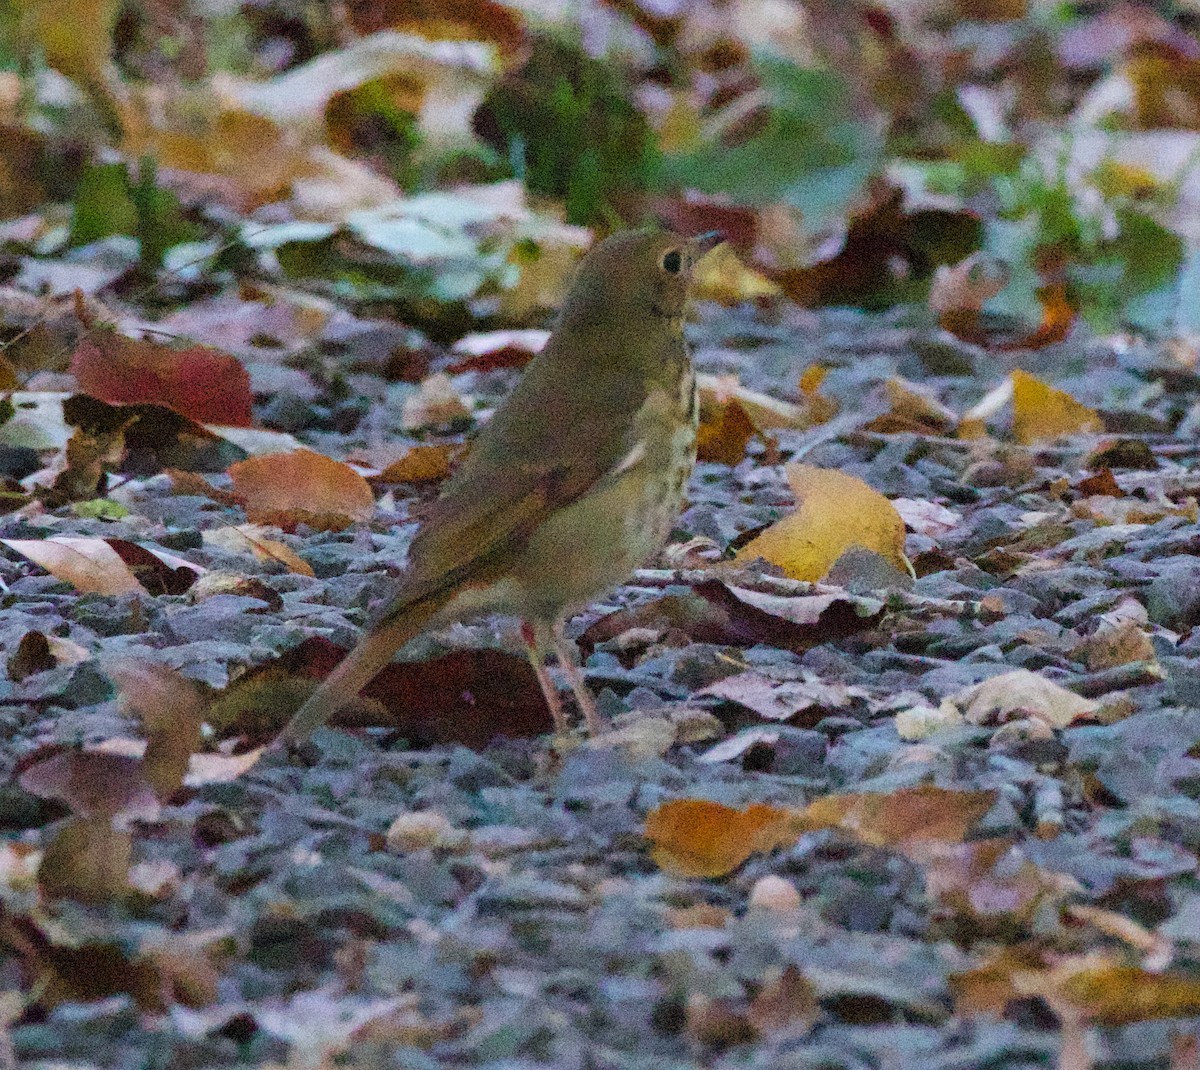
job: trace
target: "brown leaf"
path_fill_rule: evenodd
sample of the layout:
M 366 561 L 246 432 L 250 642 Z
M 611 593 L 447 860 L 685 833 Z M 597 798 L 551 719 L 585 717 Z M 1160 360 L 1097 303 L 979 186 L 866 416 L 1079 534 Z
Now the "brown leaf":
M 67 749 L 31 765 L 20 775 L 19 782 L 25 790 L 42 798 L 62 800 L 75 814 L 88 819 L 153 819 L 159 813 L 159 800 L 145 777 L 141 760 L 126 756 Z
M 747 1016 L 759 1035 L 777 1037 L 802 1037 L 810 1032 L 820 1016 L 820 1006 L 814 986 L 795 965 L 789 964 L 778 978 L 767 982 L 762 986 L 750 1005 Z
M 361 698 L 342 709 L 331 721 L 344 727 L 387 727 L 420 746 L 454 742 L 480 750 L 497 735 L 515 738 L 533 737 L 553 730 L 552 720 L 528 660 L 489 650 L 458 651 L 426 662 L 390 663 L 362 691 Z M 312 681 L 322 679 L 338 665 L 347 652 L 326 640 L 314 637 L 303 642 L 276 661 L 246 674 L 217 696 L 206 714 L 210 722 L 224 732 L 238 731 L 254 738 L 269 738 L 281 727 L 312 689 Z
M 451 351 L 459 357 L 447 370 L 453 375 L 469 371 L 489 371 L 507 368 L 520 368 L 527 364 L 545 345 L 551 332 L 543 330 L 526 329 L 522 330 L 500 330 L 464 336 L 454 344 Z
M 39 884 L 46 895 L 53 897 L 65 896 L 87 902 L 103 903 L 124 897 L 129 890 L 128 874 L 132 856 L 132 836 L 128 829 L 117 829 L 108 817 L 74 817 L 62 826 L 46 848 L 38 873 Z
M 45 634 L 39 631 L 32 630 L 24 634 L 19 642 L 16 650 L 8 660 L 7 669 L 9 678 L 14 681 L 21 681 L 27 677 L 57 667 L 57 662 L 51 652 L 49 643 Z
M 697 432 L 697 460 L 715 462 L 732 466 L 737 464 L 743 459 L 747 445 L 756 433 L 756 428 L 743 407 L 736 401 L 730 401 L 715 408 L 702 406 L 699 426 Z
M 619 610 L 599 619 L 580 636 L 581 649 L 590 653 L 595 645 L 635 628 L 649 628 L 680 633 L 695 641 L 747 647 L 763 642 L 797 651 L 869 628 L 883 617 L 883 604 L 877 600 L 846 595 L 783 596 L 763 593 L 713 579 L 696 583 L 688 595 L 671 595 L 629 610 Z
M 205 708 L 198 686 L 164 665 L 128 658 L 105 665 L 105 672 L 117 687 L 119 699 L 124 710 L 141 718 L 148 739 L 143 766 L 143 776 L 164 802 L 181 787 L 192 754 L 200 747 Z
M 1120 498 L 1125 496 L 1110 468 L 1101 468 L 1100 470 L 1080 481 L 1074 488 L 1081 494 L 1088 496 L 1096 495 Z
M 348 466 L 308 449 L 289 453 L 264 455 L 236 463 L 228 468 L 234 492 L 242 501 L 251 523 L 273 524 L 292 532 L 300 523 L 326 530 L 340 530 L 353 522 L 370 520 L 376 507 L 370 486 L 364 478 Z

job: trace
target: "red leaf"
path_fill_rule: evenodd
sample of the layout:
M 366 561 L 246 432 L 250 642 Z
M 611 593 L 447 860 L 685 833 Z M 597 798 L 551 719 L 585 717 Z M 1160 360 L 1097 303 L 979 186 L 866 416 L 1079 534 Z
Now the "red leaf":
M 235 357 L 200 345 L 180 350 L 149 341 L 128 338 L 109 331 L 95 331 L 81 342 L 72 356 L 71 370 L 83 392 L 111 403 L 154 403 L 166 405 L 198 422 L 247 427 L 252 425 L 250 377 Z

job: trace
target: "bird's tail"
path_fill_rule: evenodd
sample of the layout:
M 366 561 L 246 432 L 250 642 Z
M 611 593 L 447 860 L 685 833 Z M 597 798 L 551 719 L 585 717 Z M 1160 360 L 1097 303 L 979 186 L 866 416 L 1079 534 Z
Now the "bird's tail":
M 353 649 L 296 712 L 277 738 L 276 746 L 301 742 L 356 696 L 389 662 L 397 650 L 423 630 L 430 620 L 447 601 L 446 595 L 439 591 L 401 607 L 389 607 L 388 613 L 367 632 Z

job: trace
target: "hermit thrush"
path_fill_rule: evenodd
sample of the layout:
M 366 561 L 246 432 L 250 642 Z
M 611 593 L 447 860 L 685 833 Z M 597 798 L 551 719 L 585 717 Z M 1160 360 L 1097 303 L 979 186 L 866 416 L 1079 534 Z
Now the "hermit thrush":
M 582 260 L 550 340 L 471 445 L 467 458 L 431 509 L 410 550 L 410 564 L 385 608 L 355 648 L 302 706 L 279 738 L 284 742 L 301 740 L 357 694 L 406 642 L 425 629 L 477 614 L 496 612 L 519 616 L 530 659 L 559 732 L 568 726 L 562 702 L 545 666 L 545 654 L 553 648 L 592 734 L 603 730 L 595 703 L 581 675 L 576 647 L 564 636 L 565 621 L 661 549 L 680 510 L 694 458 L 698 406 L 694 374 L 681 325 L 695 262 L 722 239 L 715 232 L 688 240 L 668 233 L 622 232 L 602 241 Z

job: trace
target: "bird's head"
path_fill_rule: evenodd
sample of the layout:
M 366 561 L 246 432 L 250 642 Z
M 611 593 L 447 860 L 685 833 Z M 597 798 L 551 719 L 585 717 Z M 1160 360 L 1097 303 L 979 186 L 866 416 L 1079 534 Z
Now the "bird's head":
M 722 242 L 723 236 L 716 231 L 688 239 L 668 232 L 624 231 L 613 235 L 598 243 L 581 262 L 563 309 L 562 324 L 644 323 L 649 327 L 655 323 L 677 321 L 683 314 L 693 271 L 699 259 Z

